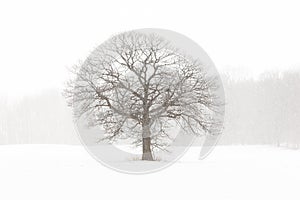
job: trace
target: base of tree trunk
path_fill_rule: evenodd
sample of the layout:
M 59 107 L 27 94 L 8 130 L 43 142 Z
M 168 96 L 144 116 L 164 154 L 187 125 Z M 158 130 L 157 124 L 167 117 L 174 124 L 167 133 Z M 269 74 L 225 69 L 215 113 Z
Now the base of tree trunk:
M 153 157 L 151 153 L 152 152 L 148 153 L 143 153 L 142 158 L 142 160 L 154 161 Z
M 151 148 L 151 138 L 149 137 L 145 138 L 143 138 L 143 151 L 142 160 L 154 161 L 152 160 L 154 160 L 152 155 Z

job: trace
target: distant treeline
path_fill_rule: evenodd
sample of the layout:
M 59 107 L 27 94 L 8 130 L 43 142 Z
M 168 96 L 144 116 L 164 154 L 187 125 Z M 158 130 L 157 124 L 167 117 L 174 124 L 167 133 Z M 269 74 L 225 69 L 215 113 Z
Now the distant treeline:
M 285 72 L 281 72 L 265 73 L 255 80 L 253 79 L 239 80 L 233 79 L 229 76 L 223 76 L 223 83 L 225 88 L 226 102 L 225 131 L 221 143 L 226 144 L 268 144 L 293 148 L 300 148 L 300 71 L 287 71 Z
M 222 144 L 238 145 L 253 144 L 266 144 L 296 148 L 300 147 L 300 71 L 277 72 L 279 73 L 266 73 L 255 79 L 239 79 L 233 78 L 229 75 L 222 75 L 226 98 L 226 109 L 224 134 L 220 142 Z M 55 90 L 49 90 L 39 95 L 26 97 L 12 104 L 0 96 L 0 144 L 37 143 L 74 144 L 79 144 L 77 137 L 72 121 L 71 111 L 66 105 L 65 101 L 60 92 Z
M 9 102 L 3 98 L 0 102 L 0 144 L 38 143 L 39 144 L 49 143 L 62 144 L 79 144 L 75 129 L 73 124 L 71 110 L 67 107 L 64 99 L 59 91 L 55 90 L 47 90 L 38 95 L 25 97 L 14 103 Z

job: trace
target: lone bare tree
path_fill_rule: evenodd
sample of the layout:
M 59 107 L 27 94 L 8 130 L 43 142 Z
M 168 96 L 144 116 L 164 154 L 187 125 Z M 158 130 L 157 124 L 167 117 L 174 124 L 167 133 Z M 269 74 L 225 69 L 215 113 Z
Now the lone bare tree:
M 178 125 L 187 132 L 198 135 L 214 132 L 214 127 L 217 122 L 213 119 L 212 114 L 217 112 L 219 104 L 218 99 L 214 92 L 218 87 L 214 77 L 209 77 L 200 62 L 181 54 L 166 40 L 154 34 L 150 35 L 134 32 L 127 32 L 113 37 L 105 43 L 94 50 L 81 66 L 76 66 L 74 71 L 76 78 L 71 80 L 66 92 L 69 105 L 74 107 L 75 118 L 79 118 L 83 115 L 87 117 L 90 125 L 94 126 L 101 125 L 105 130 L 105 135 L 101 139 L 113 142 L 119 139 L 132 139 L 134 145 L 142 146 L 142 160 L 153 160 L 153 148 L 164 149 L 167 140 L 172 139 L 167 130 L 173 123 Z

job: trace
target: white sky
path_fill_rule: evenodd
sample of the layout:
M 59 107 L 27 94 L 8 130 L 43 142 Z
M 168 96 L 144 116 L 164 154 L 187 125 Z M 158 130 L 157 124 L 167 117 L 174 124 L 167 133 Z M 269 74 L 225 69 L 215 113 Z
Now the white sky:
M 220 72 L 235 69 L 242 73 L 252 73 L 256 75 L 266 70 L 280 70 L 288 68 L 300 68 L 300 3 L 296 1 L 247 1 L 219 1 L 211 0 L 204 3 L 200 1 L 174 1 L 159 0 L 143 1 L 139 0 L 133 1 L 126 0 L 101 2 L 97 1 L 68 1 L 54 0 L 46 2 L 38 1 L 5 1 L 0 1 L 0 95 L 17 96 L 36 92 L 46 88 L 57 87 L 61 88 L 68 75 L 66 67 L 70 67 L 82 60 L 98 45 L 115 33 L 138 28 L 161 28 L 173 30 L 188 36 L 199 44 L 211 57 Z

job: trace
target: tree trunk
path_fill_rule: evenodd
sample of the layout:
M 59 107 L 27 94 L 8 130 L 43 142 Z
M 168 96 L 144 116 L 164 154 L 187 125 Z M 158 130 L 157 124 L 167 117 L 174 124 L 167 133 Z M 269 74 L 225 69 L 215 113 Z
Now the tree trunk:
M 146 160 L 153 161 L 153 158 L 151 148 L 151 138 L 149 137 L 145 138 L 143 138 L 143 151 L 142 160 Z
M 147 103 L 145 102 L 143 103 L 144 109 L 143 121 L 142 126 L 142 139 L 143 151 L 142 160 L 154 161 L 153 160 L 153 158 L 151 148 L 151 135 L 150 124 L 149 115 L 149 111 L 147 108 Z M 145 96 L 147 100 L 147 91 L 145 91 Z

